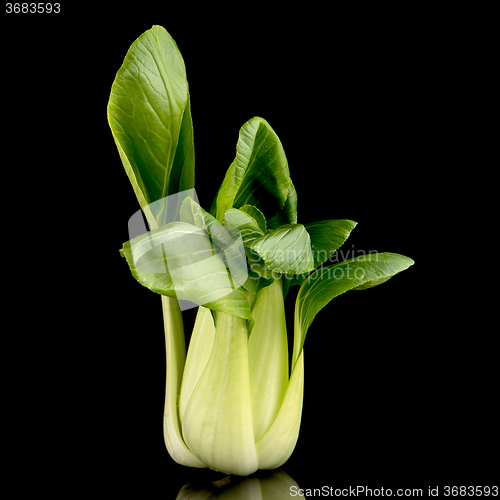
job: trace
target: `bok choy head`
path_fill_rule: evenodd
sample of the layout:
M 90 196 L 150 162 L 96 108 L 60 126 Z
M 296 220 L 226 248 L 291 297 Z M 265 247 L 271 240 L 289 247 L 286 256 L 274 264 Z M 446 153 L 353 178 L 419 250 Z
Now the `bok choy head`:
M 301 225 L 297 216 L 297 196 L 282 143 L 267 121 L 255 116 L 241 127 L 234 158 L 208 211 L 197 203 L 194 189 L 194 152 L 188 88 L 183 59 L 174 41 L 162 27 L 155 26 L 133 43 L 114 81 L 108 106 L 108 119 L 119 154 L 151 230 L 126 242 L 120 251 L 135 279 L 142 285 L 161 296 L 164 317 L 167 363 L 164 433 L 167 450 L 176 462 L 193 467 L 209 467 L 227 473 L 247 475 L 257 470 L 279 468 L 292 454 L 299 434 L 304 388 L 304 341 L 316 314 L 338 295 L 353 289 L 359 290 L 379 285 L 414 264 L 408 257 L 389 253 L 372 254 L 327 266 L 328 259 L 344 243 L 357 223 L 346 219 L 329 219 Z M 293 351 L 289 360 L 284 298 L 290 286 L 298 286 L 294 318 Z M 199 307 L 187 352 L 185 343 L 179 299 Z

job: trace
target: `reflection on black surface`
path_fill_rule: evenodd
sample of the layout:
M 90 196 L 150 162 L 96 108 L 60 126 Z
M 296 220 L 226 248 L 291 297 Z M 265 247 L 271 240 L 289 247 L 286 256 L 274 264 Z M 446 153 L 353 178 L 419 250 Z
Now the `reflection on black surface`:
M 250 476 L 245 477 L 230 475 L 215 481 L 201 480 L 189 482 L 182 487 L 175 500 L 182 500 L 186 499 L 195 500 L 217 499 L 232 500 L 272 500 L 289 499 L 292 491 L 297 491 L 299 487 L 295 481 L 287 474 L 280 470 L 275 471 L 258 471 Z

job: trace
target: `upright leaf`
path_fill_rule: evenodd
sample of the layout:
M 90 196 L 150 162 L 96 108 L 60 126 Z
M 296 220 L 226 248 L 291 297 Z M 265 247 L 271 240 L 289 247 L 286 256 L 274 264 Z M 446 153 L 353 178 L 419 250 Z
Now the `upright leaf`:
M 243 125 L 240 131 L 235 159 L 229 168 L 218 193 L 216 205 L 216 217 L 221 222 L 228 207 L 240 208 L 246 205 L 253 205 L 263 212 L 265 217 L 269 218 L 282 210 L 289 195 L 290 179 L 287 160 L 279 138 L 267 122 L 263 118 L 255 117 Z
M 194 188 L 194 154 L 192 125 L 187 81 L 184 62 L 175 42 L 163 27 L 153 26 L 132 44 L 114 80 L 108 105 L 108 121 L 123 164 L 142 209 L 153 202 L 175 193 Z M 150 225 L 155 228 L 159 225 L 146 211 Z

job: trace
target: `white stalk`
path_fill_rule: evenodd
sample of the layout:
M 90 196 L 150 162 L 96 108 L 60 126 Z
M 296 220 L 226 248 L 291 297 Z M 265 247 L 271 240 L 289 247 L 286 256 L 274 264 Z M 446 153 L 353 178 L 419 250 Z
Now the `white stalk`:
M 298 438 L 302 413 L 304 378 L 304 374 L 303 351 L 302 351 L 292 373 L 290 380 L 284 399 L 277 416 L 269 430 L 261 440 L 257 442 L 256 446 L 259 464 L 259 469 L 273 469 L 279 467 L 288 460 L 294 449 Z
M 212 350 L 215 337 L 215 327 L 211 311 L 201 306 L 199 306 L 189 345 L 182 381 L 179 404 L 179 412 L 181 423 L 182 423 L 184 415 L 187 405 L 209 359 Z
M 209 360 L 184 411 L 182 428 L 185 441 L 194 454 L 204 463 L 216 470 L 230 474 L 249 475 L 257 470 L 258 465 L 253 428 L 248 361 L 248 340 L 246 320 L 235 316 L 219 312 L 217 316 L 215 339 Z
M 182 438 L 177 405 L 186 354 L 184 332 L 181 312 L 177 300 L 161 295 L 164 322 L 166 353 L 166 387 L 164 421 L 164 438 L 167 449 L 171 457 L 180 464 L 193 467 L 207 467 L 189 449 Z
M 255 440 L 259 441 L 270 428 L 277 415 L 282 403 L 288 384 L 288 353 L 286 323 L 281 279 L 277 279 L 272 285 L 261 290 L 258 294 L 252 312 L 255 323 L 249 339 L 249 367 Z

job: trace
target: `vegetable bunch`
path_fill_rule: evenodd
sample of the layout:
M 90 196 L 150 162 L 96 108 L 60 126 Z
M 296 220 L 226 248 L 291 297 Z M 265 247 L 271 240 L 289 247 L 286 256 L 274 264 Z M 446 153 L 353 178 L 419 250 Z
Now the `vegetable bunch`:
M 119 154 L 151 230 L 126 242 L 121 250 L 135 279 L 142 285 L 161 295 L 166 339 L 167 369 L 164 432 L 167 449 L 176 462 L 193 467 L 208 467 L 231 474 L 248 475 L 259 469 L 272 469 L 281 466 L 292 454 L 299 434 L 304 386 L 304 340 L 315 315 L 334 297 L 349 290 L 368 288 L 382 283 L 414 263 L 410 258 L 392 253 L 370 254 L 331 265 L 324 265 L 348 237 L 356 223 L 349 220 L 325 220 L 301 225 L 297 218 L 297 196 L 281 141 L 267 122 L 255 116 L 241 127 L 235 155 L 210 209 L 205 211 L 195 200 L 193 137 L 189 95 L 184 62 L 172 37 L 162 28 L 156 25 L 133 43 L 113 83 L 108 108 L 108 119 Z M 289 361 L 284 300 L 290 286 L 300 286 L 295 303 L 293 350 Z M 199 307 L 187 355 L 179 299 L 189 300 Z

